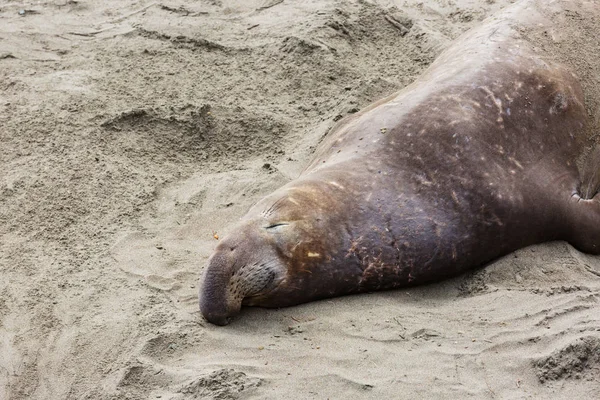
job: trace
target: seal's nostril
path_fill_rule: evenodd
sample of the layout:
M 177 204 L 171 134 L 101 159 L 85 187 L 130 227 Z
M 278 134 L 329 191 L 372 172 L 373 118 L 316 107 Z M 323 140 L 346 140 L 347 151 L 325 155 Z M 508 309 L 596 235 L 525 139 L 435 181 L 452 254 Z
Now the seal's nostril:
M 208 321 L 216 325 L 223 326 L 228 325 L 231 321 L 231 317 L 210 317 L 212 318 L 207 318 Z

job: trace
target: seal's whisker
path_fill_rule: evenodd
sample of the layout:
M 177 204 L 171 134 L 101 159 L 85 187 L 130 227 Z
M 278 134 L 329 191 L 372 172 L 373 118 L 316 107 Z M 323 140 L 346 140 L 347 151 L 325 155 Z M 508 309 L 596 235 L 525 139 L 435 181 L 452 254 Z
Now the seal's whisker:
M 286 199 L 286 197 L 282 197 L 272 203 L 270 207 L 262 212 L 262 215 L 266 217 L 270 216 L 273 212 L 274 212 L 280 207 L 282 202 Z

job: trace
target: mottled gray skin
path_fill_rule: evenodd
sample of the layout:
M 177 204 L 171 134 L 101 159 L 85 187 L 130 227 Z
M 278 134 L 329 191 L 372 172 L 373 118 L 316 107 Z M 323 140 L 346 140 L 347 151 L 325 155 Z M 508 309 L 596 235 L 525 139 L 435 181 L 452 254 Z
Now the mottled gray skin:
M 244 305 L 271 307 L 288 306 L 328 297 L 421 284 L 454 276 L 525 246 L 562 238 L 586 253 L 600 254 L 600 200 L 595 179 L 582 182 L 576 161 L 586 146 L 587 117 L 582 89 L 575 76 L 562 66 L 543 60 L 510 24 L 519 9 L 508 10 L 504 19 L 492 21 L 464 37 L 441 56 L 419 80 L 402 91 L 367 108 L 336 128 L 319 147 L 316 157 L 301 176 L 259 202 L 244 217 L 235 232 L 220 242 L 206 269 L 200 295 L 200 309 L 207 320 L 223 326 Z M 595 151 L 591 165 L 597 166 L 600 152 Z

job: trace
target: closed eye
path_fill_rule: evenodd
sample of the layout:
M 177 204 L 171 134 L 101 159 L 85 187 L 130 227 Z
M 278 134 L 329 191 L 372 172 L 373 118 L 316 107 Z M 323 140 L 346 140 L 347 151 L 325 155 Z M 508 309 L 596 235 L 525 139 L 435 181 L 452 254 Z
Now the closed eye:
M 277 229 L 282 227 L 290 225 L 287 223 L 277 223 L 269 226 L 265 227 L 265 229 L 270 230 L 277 230 Z

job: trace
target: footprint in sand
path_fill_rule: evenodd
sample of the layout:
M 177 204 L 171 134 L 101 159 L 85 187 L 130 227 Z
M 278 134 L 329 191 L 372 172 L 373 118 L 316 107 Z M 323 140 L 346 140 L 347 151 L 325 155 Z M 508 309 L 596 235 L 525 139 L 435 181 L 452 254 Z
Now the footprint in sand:
M 119 268 L 128 273 L 138 276 L 147 278 L 152 277 L 150 281 L 154 280 L 158 277 L 162 277 L 169 270 L 173 271 L 173 267 L 170 259 L 165 253 L 164 247 L 154 244 L 152 239 L 139 232 L 133 232 L 125 235 L 111 248 L 111 255 L 118 264 Z

